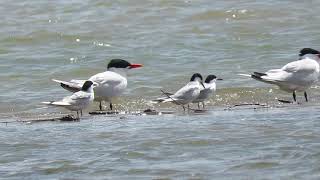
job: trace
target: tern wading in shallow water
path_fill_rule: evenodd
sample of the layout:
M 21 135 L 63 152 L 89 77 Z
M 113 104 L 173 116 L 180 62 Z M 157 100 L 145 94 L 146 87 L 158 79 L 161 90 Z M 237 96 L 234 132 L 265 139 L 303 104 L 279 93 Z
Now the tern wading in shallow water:
M 205 107 L 205 103 L 203 102 L 211 96 L 211 95 L 215 95 L 216 87 L 216 81 L 219 80 L 223 80 L 219 78 L 218 78 L 214 75 L 208 75 L 204 83 L 203 82 L 205 88 L 202 88 L 199 95 L 196 99 L 191 102 L 194 103 L 198 103 L 198 107 L 200 110 L 200 104 L 201 102 L 203 106 L 203 110 Z
M 76 111 L 77 113 L 77 119 L 79 119 L 79 112 L 80 110 L 82 116 L 82 110 L 88 107 L 92 102 L 94 98 L 94 93 L 93 88 L 98 84 L 91 82 L 93 81 L 85 81 L 80 91 L 76 92 L 72 95 L 64 98 L 60 101 L 55 101 L 45 102 L 41 102 L 44 104 L 61 107 L 63 107 L 72 111 Z
M 200 95 L 201 85 L 204 89 L 205 88 L 202 81 L 203 80 L 202 77 L 199 73 L 194 73 L 196 74 L 193 74 L 190 80 L 190 82 L 176 92 L 177 93 L 172 94 L 166 93 L 167 97 L 162 97 L 152 101 L 156 102 L 160 102 L 162 103 L 167 102 L 171 102 L 177 105 L 182 105 L 183 109 L 185 110 L 184 104 L 185 105 L 190 103 L 194 100 Z
M 320 57 L 320 52 L 316 50 L 309 48 L 305 48 L 300 51 L 299 57 L 300 57 L 298 61 L 294 61 L 287 64 L 280 69 L 273 69 L 268 71 L 264 73 L 255 72 L 249 75 L 247 74 L 241 74 L 239 75 L 252 77 L 254 79 L 263 82 L 276 85 L 282 90 L 287 92 L 291 92 L 293 96 L 293 99 L 296 103 L 296 91 L 304 92 L 305 100 L 308 101 L 307 93 L 306 91 L 310 86 L 314 84 L 318 81 L 319 77 L 320 67 L 319 69 Z
M 125 60 L 119 59 L 113 59 L 108 63 L 107 71 L 106 71 L 92 76 L 88 79 L 98 84 L 94 90 L 95 94 L 95 98 L 94 100 L 99 102 L 99 109 L 102 110 L 102 101 L 110 102 L 110 108 L 112 111 L 113 107 L 112 102 L 112 98 L 119 96 L 123 93 L 127 86 L 127 71 L 134 68 L 138 68 L 144 66 L 141 64 L 131 64 Z M 67 90 L 72 92 L 76 92 L 80 90 L 84 80 L 72 80 L 68 82 L 66 81 L 57 80 L 53 79 L 53 81 L 60 83 L 63 88 Z

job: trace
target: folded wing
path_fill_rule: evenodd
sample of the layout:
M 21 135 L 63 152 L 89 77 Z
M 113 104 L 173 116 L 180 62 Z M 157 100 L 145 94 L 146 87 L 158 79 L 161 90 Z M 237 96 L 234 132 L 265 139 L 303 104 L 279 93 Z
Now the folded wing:
M 84 84 L 85 80 L 72 80 L 68 82 L 69 81 L 65 81 L 53 79 L 51 79 L 55 82 L 60 83 L 61 87 L 62 87 L 67 90 L 71 92 L 76 92 L 80 91 L 83 84 Z
M 280 69 L 272 69 L 264 73 L 255 72 L 249 75 L 247 74 L 240 74 L 238 75 L 244 76 L 251 77 L 254 79 L 271 84 L 281 85 L 286 84 L 294 84 L 301 85 L 308 84 L 316 80 L 315 75 L 316 74 L 318 65 L 317 62 L 309 60 L 310 59 L 306 59 L 304 60 L 300 60 L 291 62 L 284 66 Z

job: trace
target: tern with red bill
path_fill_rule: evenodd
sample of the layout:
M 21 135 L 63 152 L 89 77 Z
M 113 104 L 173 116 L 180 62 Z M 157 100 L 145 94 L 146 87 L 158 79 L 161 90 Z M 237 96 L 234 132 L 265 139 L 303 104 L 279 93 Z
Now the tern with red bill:
M 264 73 L 255 72 L 251 74 L 238 74 L 240 75 L 250 77 L 256 80 L 267 83 L 276 85 L 282 90 L 292 93 L 294 101 L 296 102 L 296 91 L 304 92 L 305 100 L 308 101 L 307 92 L 305 91 L 318 81 L 320 73 L 319 62 L 320 64 L 320 52 L 316 50 L 309 48 L 305 48 L 301 50 L 300 49 L 299 60 L 291 62 L 287 64 L 280 69 L 273 69 L 268 71 Z
M 125 60 L 121 59 L 113 59 L 108 63 L 107 71 L 91 76 L 89 80 L 94 82 L 98 84 L 94 90 L 95 96 L 94 101 L 99 101 L 99 109 L 102 110 L 102 101 L 110 102 L 110 109 L 113 110 L 112 99 L 115 97 L 119 96 L 123 93 L 127 86 L 127 71 L 131 69 L 138 68 L 144 66 L 141 64 L 132 64 Z M 82 85 L 85 81 L 83 80 L 78 80 L 64 81 L 53 79 L 53 81 L 58 82 L 65 89 L 72 92 L 76 92 L 81 89 Z

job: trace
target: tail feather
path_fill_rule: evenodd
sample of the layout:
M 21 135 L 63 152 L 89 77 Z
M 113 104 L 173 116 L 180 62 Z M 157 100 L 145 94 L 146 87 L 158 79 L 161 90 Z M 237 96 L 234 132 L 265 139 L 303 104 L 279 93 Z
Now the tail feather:
M 156 103 L 160 103 L 164 102 L 168 99 L 170 98 L 164 97 L 160 98 L 159 98 L 152 100 L 151 101 L 151 102 Z
M 48 102 L 42 102 L 42 104 L 50 105 L 57 106 L 70 106 L 70 104 L 65 102 L 59 101 L 50 101 Z
M 167 96 L 170 96 L 174 94 L 169 92 L 165 92 L 163 93 Z
M 255 72 L 252 74 L 237 74 L 241 76 L 250 77 L 256 80 L 267 83 L 272 84 L 276 84 L 277 82 L 269 78 L 268 79 L 268 75 L 264 73 Z
M 257 76 L 261 76 L 259 77 L 264 76 L 268 76 L 266 75 L 268 74 L 257 72 L 252 73 Z
M 246 77 L 251 77 L 251 74 L 238 74 L 238 75 Z
M 50 105 L 55 101 L 49 101 L 47 102 L 42 102 L 40 103 Z
M 151 101 L 154 101 L 152 102 L 159 103 L 169 102 L 173 101 L 171 97 L 172 94 L 173 96 L 173 93 L 167 92 L 163 91 L 165 90 L 160 89 L 160 91 L 167 97 L 161 97 Z
M 251 76 L 252 78 L 260 81 L 264 79 L 261 78 L 261 76 L 253 74 Z
M 278 81 L 275 80 L 269 77 L 268 76 L 267 74 L 254 72 L 255 73 L 251 75 L 252 78 L 256 80 L 270 84 L 278 84 Z
M 175 101 L 173 99 L 169 98 L 165 99 L 161 102 L 163 103 Z

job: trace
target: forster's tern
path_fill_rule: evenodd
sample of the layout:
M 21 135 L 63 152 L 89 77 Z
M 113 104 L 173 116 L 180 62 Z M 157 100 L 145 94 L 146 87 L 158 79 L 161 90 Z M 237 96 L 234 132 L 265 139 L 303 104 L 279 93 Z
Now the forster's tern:
M 99 108 L 102 111 L 102 101 L 110 102 L 110 109 L 113 110 L 112 102 L 112 98 L 121 95 L 127 86 L 127 72 L 129 69 L 138 68 L 144 66 L 141 64 L 132 64 L 124 60 L 120 59 L 113 59 L 108 63 L 107 71 L 106 71 L 92 76 L 88 79 L 98 84 L 94 90 L 95 94 L 95 101 L 100 101 Z M 72 80 L 68 82 L 59 80 L 53 79 L 53 81 L 60 83 L 62 87 L 72 92 L 76 92 L 80 90 L 81 87 L 85 80 Z
M 184 104 L 185 105 L 191 103 L 192 101 L 198 97 L 200 93 L 201 87 L 205 88 L 202 81 L 203 80 L 201 75 L 198 73 L 196 73 L 191 77 L 190 82 L 180 89 L 175 93 L 174 94 L 166 93 L 164 94 L 168 97 L 165 97 L 159 98 L 153 101 L 158 102 L 171 102 L 178 105 L 182 105 L 184 110 L 185 110 Z
M 264 73 L 255 72 L 249 75 L 247 74 L 239 74 L 239 75 L 252 77 L 252 78 L 266 83 L 273 84 L 277 85 L 280 89 L 293 94 L 293 98 L 296 103 L 296 91 L 304 92 L 305 100 L 308 101 L 307 93 L 306 90 L 312 85 L 318 81 L 320 69 L 319 67 L 320 59 L 320 52 L 316 50 L 309 48 L 305 48 L 300 51 L 299 57 L 300 57 L 298 61 L 294 61 L 287 64 L 280 69 L 273 69 L 268 71 Z
M 72 111 L 76 111 L 77 113 L 77 117 L 79 120 L 79 112 L 80 110 L 82 116 L 82 110 L 88 107 L 92 101 L 93 101 L 94 97 L 93 87 L 97 85 L 91 81 L 85 81 L 80 91 L 77 92 L 70 96 L 68 96 L 64 98 L 60 101 L 56 101 L 44 102 L 41 103 L 45 104 L 55 106 L 63 107 L 68 109 Z
M 200 103 L 202 103 L 204 110 L 205 106 L 204 101 L 210 97 L 210 96 L 215 94 L 216 88 L 216 81 L 219 80 L 223 80 L 219 78 L 218 78 L 214 75 L 208 75 L 204 83 L 203 82 L 205 88 L 203 88 L 201 89 L 200 94 L 196 99 L 191 102 L 194 103 L 198 103 L 198 107 L 200 110 Z

